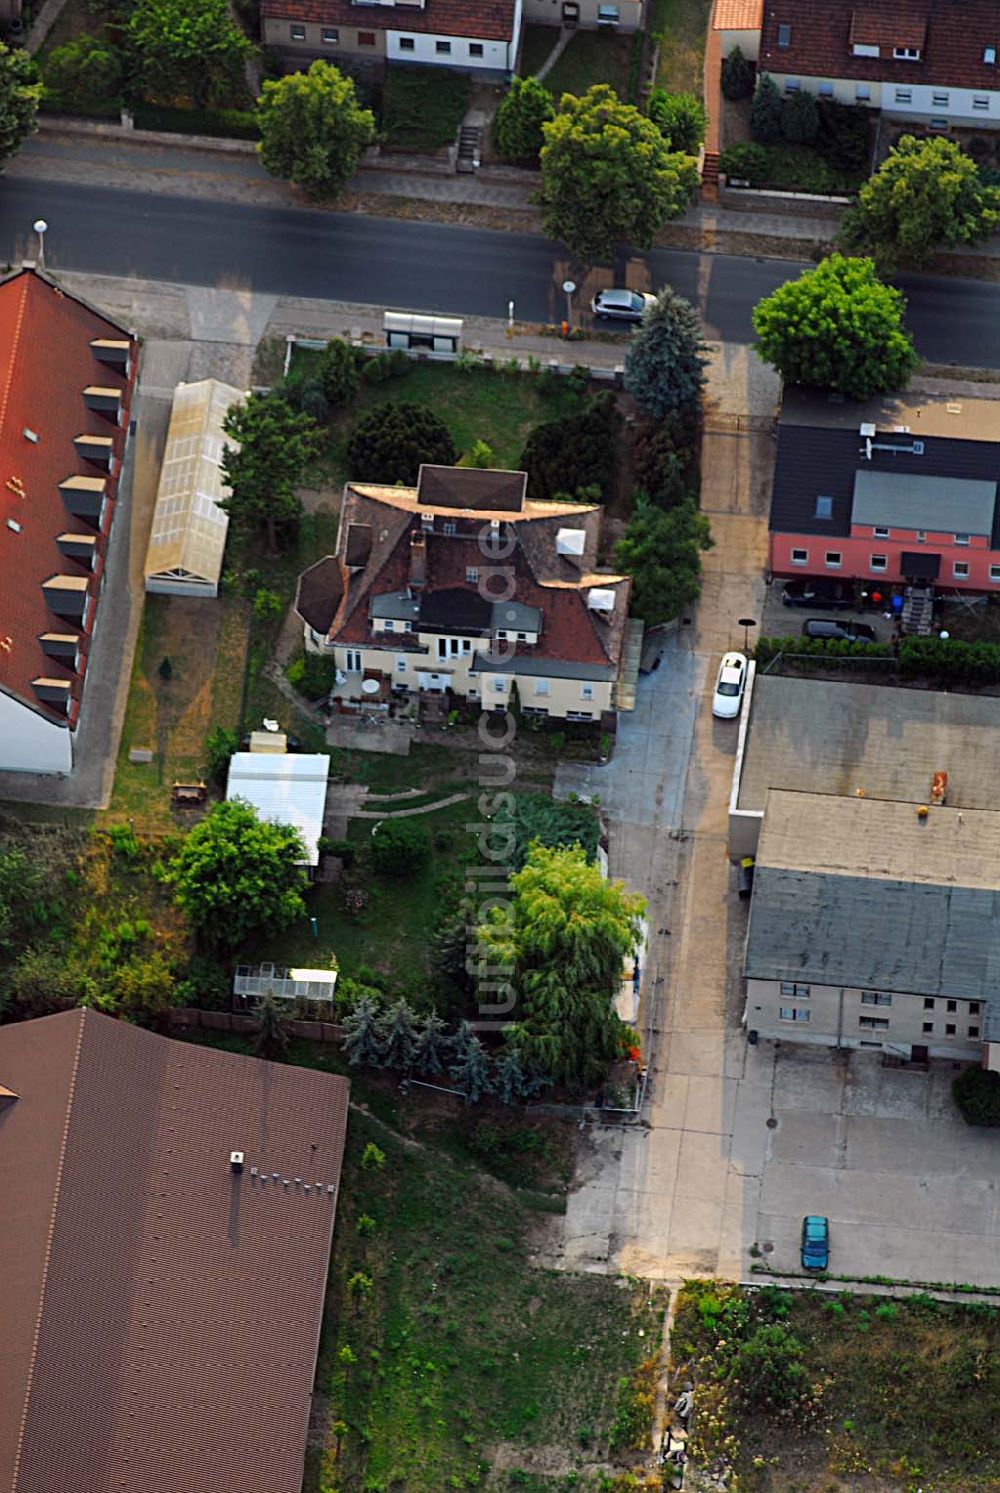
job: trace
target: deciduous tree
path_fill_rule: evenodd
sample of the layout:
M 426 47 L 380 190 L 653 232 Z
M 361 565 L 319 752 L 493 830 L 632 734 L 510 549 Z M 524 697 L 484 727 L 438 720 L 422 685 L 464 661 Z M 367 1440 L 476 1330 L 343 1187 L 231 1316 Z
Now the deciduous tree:
M 119 96 L 122 79 L 122 61 L 120 53 L 105 39 L 83 34 L 62 46 L 54 48 L 45 58 L 42 67 L 45 88 L 59 97 L 92 106 L 115 101 Z
M 35 130 L 37 112 L 42 92 L 42 84 L 35 81 L 34 65 L 31 57 L 22 48 L 9 48 L 0 42 L 0 164 L 15 154 L 25 138 Z
M 244 402 L 229 408 L 222 428 L 239 446 L 225 445 L 221 467 L 232 494 L 220 504 L 236 525 L 246 529 L 265 528 L 270 554 L 277 554 L 279 529 L 297 523 L 302 510 L 296 490 L 307 462 L 315 453 L 319 444 L 319 431 L 311 417 L 297 411 L 280 395 L 251 393 Z
M 490 966 L 510 968 L 516 996 L 515 1023 L 509 1041 L 527 1065 L 572 1089 L 600 1080 L 619 1049 L 622 1027 L 613 1005 L 626 955 L 636 947 L 643 900 L 626 892 L 622 883 L 606 880 L 580 847 L 552 848 L 531 846 L 524 867 L 511 878 L 511 906 L 508 914 L 494 908 L 478 932 Z
M 533 161 L 537 160 L 543 145 L 543 125 L 554 117 L 553 95 L 535 77 L 515 78 L 496 113 L 494 125 L 494 138 L 498 152 L 508 157 Z
M 608 498 L 612 492 L 618 459 L 621 419 L 614 396 L 609 390 L 589 400 L 583 412 L 539 424 L 530 433 L 520 459 L 521 468 L 528 473 L 528 493 L 531 498 L 544 501 L 560 497 L 575 499 L 582 489 L 595 488 L 599 498 Z
M 304 848 L 298 832 L 290 826 L 261 820 L 252 807 L 238 800 L 216 804 L 199 824 L 190 831 L 166 869 L 165 879 L 174 889 L 175 900 L 209 944 L 232 949 L 253 932 L 276 934 L 305 913 L 303 896 L 306 880 L 299 862 L 304 859 Z
M 690 93 L 671 94 L 661 88 L 654 88 L 649 96 L 647 112 L 673 150 L 696 156 L 705 134 L 707 120 L 705 108 L 701 99 Z
M 694 307 L 667 286 L 659 295 L 655 304 L 645 312 L 641 326 L 629 341 L 625 357 L 624 386 L 644 412 L 661 420 L 668 412 L 696 403 L 705 380 L 706 349 L 702 337 L 701 321 Z
M 259 146 L 260 159 L 268 173 L 293 183 L 313 198 L 328 199 L 336 197 L 356 170 L 362 152 L 375 140 L 375 116 L 358 102 L 353 80 L 323 60 L 315 60 L 308 70 L 263 83 L 257 114 L 261 138 Z
M 245 58 L 252 49 L 250 41 L 234 20 L 227 0 L 199 0 L 196 6 L 185 0 L 137 0 L 128 23 L 128 38 L 134 58 L 134 74 L 142 95 L 156 102 L 170 104 L 191 101 L 202 107 L 226 98 L 240 82 Z
M 975 162 L 953 141 L 940 135 L 920 140 L 908 135 L 901 138 L 873 177 L 861 187 L 857 204 L 844 215 L 841 235 L 847 247 L 871 254 L 882 271 L 891 272 L 904 267 L 920 267 L 938 248 L 980 244 L 1000 225 L 1000 188 L 984 185 Z
M 876 393 L 904 387 L 918 362 L 911 338 L 903 328 L 904 298 L 899 291 L 879 281 L 872 260 L 834 255 L 780 287 L 756 306 L 752 315 L 760 356 L 778 370 L 786 381 L 834 390 L 852 398 L 865 399 Z
M 631 610 L 651 626 L 674 619 L 687 606 L 696 600 L 701 591 L 701 552 L 712 547 L 709 522 L 692 501 L 687 501 L 666 512 L 644 498 L 637 498 L 635 512 L 615 550 L 616 563 L 632 576 Z
M 668 219 L 683 214 L 697 187 L 697 165 L 692 157 L 672 150 L 655 124 L 632 106 L 621 102 L 610 85 L 598 84 L 580 98 L 564 94 L 554 119 L 543 125 L 544 145 L 541 154 L 542 182 L 539 198 L 546 234 L 563 240 L 575 254 L 590 262 L 610 260 L 616 245 L 625 241 L 649 249 L 657 229 Z

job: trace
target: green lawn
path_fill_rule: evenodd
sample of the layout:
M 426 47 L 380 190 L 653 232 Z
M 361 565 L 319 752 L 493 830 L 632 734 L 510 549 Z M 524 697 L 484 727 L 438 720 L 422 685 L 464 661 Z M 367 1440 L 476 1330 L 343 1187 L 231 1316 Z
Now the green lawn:
M 710 0 L 649 0 L 650 6 L 647 24 L 648 32 L 661 35 L 657 83 L 669 92 L 690 92 L 701 98 L 703 93 L 703 69 L 706 34 L 711 7 Z
M 456 142 L 460 123 L 468 107 L 470 82 L 467 76 L 434 68 L 409 68 L 392 66 L 388 69 L 383 87 L 382 130 L 387 146 L 401 150 L 433 150 Z
M 622 98 L 627 97 L 630 59 L 633 45 L 631 36 L 604 31 L 577 31 L 543 83 L 553 94 L 556 100 L 565 92 L 580 96 L 596 83 L 610 83 Z M 522 52 L 521 73 L 525 76 L 532 75 L 548 56 L 559 34 L 556 27 L 528 25 Z
M 582 1469 L 606 1456 L 618 1382 L 657 1346 L 660 1312 L 650 1308 L 648 1289 L 603 1276 L 555 1274 L 531 1268 L 527 1259 L 536 1216 L 519 1195 L 489 1179 L 477 1166 L 419 1136 L 405 1143 L 384 1125 L 356 1110 L 351 1117 L 317 1376 L 317 1390 L 330 1396 L 330 1420 L 345 1427 L 330 1443 L 325 1481 L 315 1463 L 307 1469 L 306 1493 L 330 1487 L 346 1493 L 380 1489 L 401 1493 L 443 1493 L 452 1488 L 597 1488 L 597 1478 Z M 364 1171 L 360 1161 L 368 1142 L 374 1142 L 386 1157 L 383 1167 Z M 527 1472 L 534 1447 L 542 1450 L 550 1476 L 536 1482 Z M 359 1272 L 372 1281 L 371 1293 L 358 1298 L 347 1284 Z

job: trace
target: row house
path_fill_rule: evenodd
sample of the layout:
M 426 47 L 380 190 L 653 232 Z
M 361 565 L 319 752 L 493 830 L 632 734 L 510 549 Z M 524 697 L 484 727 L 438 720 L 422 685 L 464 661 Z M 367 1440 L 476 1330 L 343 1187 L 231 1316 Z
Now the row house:
M 345 489 L 336 550 L 300 576 L 296 605 L 307 651 L 334 656 L 337 672 L 334 695 L 341 703 L 385 705 L 394 697 L 427 694 L 450 695 L 489 710 L 506 710 L 515 692 L 525 713 L 576 721 L 598 721 L 617 706 L 616 688 L 624 670 L 630 578 L 597 569 L 601 509 L 593 505 L 528 500 L 525 473 L 421 466 L 416 489 L 350 483 Z
M 137 343 L 135 337 L 33 269 L 24 269 L 0 284 L 0 555 L 4 581 L 0 605 L 0 770 L 68 774 L 74 763 L 74 743 L 103 582 L 136 375 Z
M 263 0 L 261 14 L 263 44 L 277 49 L 290 69 L 306 69 L 315 59 L 368 65 L 377 72 L 392 63 L 422 64 L 504 79 L 515 72 L 521 36 L 523 0 L 370 0 Z
M 983 593 L 1000 590 L 1000 515 L 996 498 L 1000 473 L 1000 400 L 955 398 L 939 394 L 891 395 L 860 404 L 822 393 L 791 388 L 783 394 L 770 519 L 770 571 L 775 576 L 841 577 L 874 588 L 911 585 Z

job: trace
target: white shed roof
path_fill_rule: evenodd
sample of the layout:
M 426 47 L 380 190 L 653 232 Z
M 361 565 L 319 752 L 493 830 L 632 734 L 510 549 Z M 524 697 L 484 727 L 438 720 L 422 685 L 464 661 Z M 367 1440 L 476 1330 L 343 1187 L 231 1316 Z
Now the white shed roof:
M 145 577 L 189 578 L 213 587 L 219 583 L 229 518 L 218 505 L 228 492 L 222 480 L 221 459 L 226 440 L 221 424 L 228 409 L 244 397 L 242 391 L 212 378 L 178 386 L 175 390 L 145 566 Z
M 262 819 L 293 826 L 299 831 L 306 849 L 305 863 L 315 867 L 319 861 L 318 841 L 322 833 L 330 759 L 326 754 L 296 754 L 272 755 L 239 751 L 231 757 L 226 799 L 240 799 L 250 804 Z

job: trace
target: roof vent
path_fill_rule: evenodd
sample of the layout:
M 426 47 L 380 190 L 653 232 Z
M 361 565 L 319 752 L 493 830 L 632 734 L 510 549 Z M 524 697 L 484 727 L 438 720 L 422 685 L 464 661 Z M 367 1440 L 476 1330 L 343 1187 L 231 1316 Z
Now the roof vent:
M 237 1174 L 242 1174 L 244 1167 L 244 1152 L 237 1150 L 230 1152 L 230 1168 L 232 1173 Z
M 16 533 L 22 532 L 22 525 L 14 519 L 8 518 L 7 521 L 7 528 Z
M 24 438 L 37 445 L 39 441 L 39 436 L 36 432 L 26 426 L 23 430 L 23 434 Z
M 875 424 L 870 422 L 865 422 L 860 425 L 859 431 L 860 436 L 867 438 L 874 438 L 877 433 L 877 428 Z

